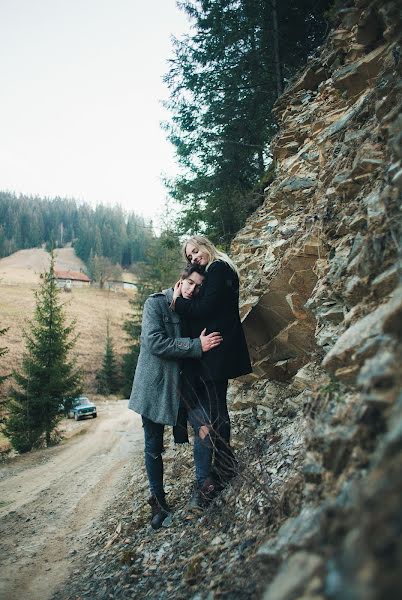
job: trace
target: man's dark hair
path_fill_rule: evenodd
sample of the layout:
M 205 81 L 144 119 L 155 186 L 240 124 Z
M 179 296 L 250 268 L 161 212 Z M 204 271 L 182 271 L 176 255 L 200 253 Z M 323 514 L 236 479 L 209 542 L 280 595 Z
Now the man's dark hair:
M 205 267 L 201 266 L 197 264 L 188 263 L 181 273 L 181 279 L 186 279 L 190 277 L 192 273 L 197 273 L 202 276 L 205 276 Z

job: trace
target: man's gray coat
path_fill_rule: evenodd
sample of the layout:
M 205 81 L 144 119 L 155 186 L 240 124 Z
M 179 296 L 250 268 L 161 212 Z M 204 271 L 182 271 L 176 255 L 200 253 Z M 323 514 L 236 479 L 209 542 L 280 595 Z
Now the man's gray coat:
M 157 423 L 169 425 L 176 425 L 180 400 L 180 360 L 187 358 L 202 358 L 201 342 L 199 338 L 194 339 L 181 337 L 181 328 L 180 317 L 169 307 L 173 297 L 173 289 L 151 295 L 144 304 L 141 335 L 140 341 L 141 345 L 129 403 L 129 408 Z

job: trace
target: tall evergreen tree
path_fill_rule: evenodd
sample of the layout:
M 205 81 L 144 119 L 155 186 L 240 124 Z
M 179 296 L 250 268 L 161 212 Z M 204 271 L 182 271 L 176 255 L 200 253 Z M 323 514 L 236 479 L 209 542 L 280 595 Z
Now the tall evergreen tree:
M 8 351 L 8 348 L 6 347 L 0 347 L 0 358 L 5 355 Z M 0 375 L 0 386 L 8 377 L 8 375 Z M 8 328 L 2 328 L 4 329 L 0 329 L 0 337 L 4 335 L 7 332 Z
M 158 285 L 158 280 L 151 271 L 151 268 L 143 265 L 142 274 L 144 278 L 142 282 L 137 284 L 137 291 L 135 297 L 129 300 L 131 311 L 123 325 L 123 329 L 127 335 L 127 351 L 123 356 L 123 386 L 122 391 L 125 398 L 130 395 L 132 384 L 140 349 L 140 341 L 142 317 L 143 306 L 145 301 L 152 292 L 158 291 L 158 287 L 152 287 Z
M 48 446 L 51 441 L 51 435 L 60 417 L 59 406 L 67 399 L 71 399 L 81 393 L 81 376 L 74 359 L 69 358 L 75 344 L 74 323 L 66 325 L 64 311 L 59 296 L 60 291 L 57 287 L 54 272 L 54 258 L 52 253 L 49 271 L 43 275 L 43 281 L 36 295 L 35 315 L 24 335 L 26 343 L 26 351 L 23 357 L 21 371 L 13 374 L 17 385 L 13 387 L 8 405 L 9 416 L 5 429 L 5 433 L 19 452 L 26 452 L 39 445 L 43 440 Z
M 204 231 L 216 242 L 226 245 L 242 224 L 250 209 L 250 195 L 261 178 L 268 163 L 270 140 L 276 131 L 276 125 L 271 113 L 272 106 L 283 88 L 284 78 L 288 79 L 322 38 L 325 31 L 323 13 L 332 0 L 305 0 L 302 4 L 286 0 L 279 3 L 271 0 L 185 0 L 179 4 L 192 22 L 192 33 L 174 41 L 174 56 L 165 79 L 171 94 L 167 105 L 172 115 L 171 123 L 165 125 L 170 140 L 175 147 L 178 162 L 182 169 L 178 177 L 167 183 L 171 196 L 183 206 L 178 222 L 182 233 Z
M 114 350 L 112 338 L 110 332 L 110 322 L 109 317 L 107 317 L 106 328 L 106 333 L 105 350 L 101 370 L 97 376 L 97 385 L 99 394 L 109 395 L 118 391 L 120 387 L 120 382 L 119 369 Z

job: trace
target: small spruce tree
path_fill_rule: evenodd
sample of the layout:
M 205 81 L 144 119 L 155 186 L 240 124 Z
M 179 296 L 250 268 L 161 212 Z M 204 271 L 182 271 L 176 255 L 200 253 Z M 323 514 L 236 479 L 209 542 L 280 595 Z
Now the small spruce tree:
M 13 376 L 17 385 L 12 388 L 8 405 L 9 415 L 4 431 L 11 441 L 12 445 L 20 452 L 26 452 L 40 445 L 44 440 L 47 446 L 51 443 L 51 435 L 60 417 L 60 407 L 66 399 L 71 399 L 81 393 L 81 375 L 74 359 L 70 359 L 69 355 L 75 344 L 77 338 L 74 334 L 75 322 L 65 325 L 65 314 L 59 297 L 60 291 L 57 287 L 54 274 L 54 257 L 52 251 L 49 271 L 45 273 L 39 290 L 35 293 L 36 299 L 35 315 L 24 334 L 26 348 L 20 372 L 14 372 Z
M 0 358 L 5 355 L 8 351 L 8 348 L 4 347 L 0 347 Z M 8 375 L 0 375 L 0 385 L 7 379 Z M 2 328 L 4 329 L 0 329 L 0 336 L 2 336 L 7 332 L 8 328 Z
M 120 387 L 120 383 L 119 370 L 113 346 L 113 342 L 110 333 L 110 321 L 107 317 L 105 350 L 101 370 L 97 376 L 97 384 L 98 392 L 105 395 L 109 395 L 118 391 Z

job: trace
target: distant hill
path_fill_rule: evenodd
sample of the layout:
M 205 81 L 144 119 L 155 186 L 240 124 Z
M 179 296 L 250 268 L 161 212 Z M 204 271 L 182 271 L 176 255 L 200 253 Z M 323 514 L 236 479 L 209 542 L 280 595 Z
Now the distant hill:
M 84 370 L 85 393 L 95 393 L 95 376 L 101 365 L 104 349 L 106 330 L 106 317 L 109 315 L 116 356 L 121 357 L 126 351 L 125 335 L 121 327 L 131 310 L 129 300 L 135 292 L 131 290 L 111 291 L 90 287 L 88 288 L 74 288 L 70 294 L 62 293 L 61 297 L 69 320 L 75 319 L 77 323 L 76 330 L 80 335 L 75 349 L 78 361 Z M 24 346 L 22 332 L 28 320 L 33 317 L 35 305 L 34 292 L 40 285 L 40 273 L 47 269 L 49 262 L 49 255 L 45 250 L 35 249 L 23 250 L 0 260 L 0 328 L 9 327 L 8 332 L 1 338 L 1 346 L 9 347 L 9 351 L 2 359 L 0 367 L 2 373 L 7 373 L 20 365 Z M 85 265 L 75 254 L 71 247 L 56 250 L 56 268 L 78 271 Z
M 15 284 L 20 283 L 29 283 L 36 284 L 40 282 L 39 275 L 48 269 L 50 262 L 50 255 L 46 250 L 37 248 L 18 251 L 11 255 L 0 260 L 0 285 L 3 283 Z M 55 249 L 55 270 L 85 271 L 85 264 L 77 255 L 72 247 Z

